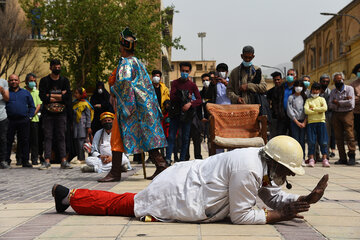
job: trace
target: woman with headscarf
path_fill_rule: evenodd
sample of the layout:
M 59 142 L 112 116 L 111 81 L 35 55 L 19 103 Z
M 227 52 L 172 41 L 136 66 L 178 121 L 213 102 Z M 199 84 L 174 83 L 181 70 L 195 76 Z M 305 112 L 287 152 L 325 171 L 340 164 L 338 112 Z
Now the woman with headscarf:
M 104 84 L 103 82 L 97 82 L 96 84 L 96 88 L 90 100 L 91 105 L 94 107 L 94 119 L 91 125 L 92 132 L 95 133 L 102 128 L 102 126 L 100 120 L 100 115 L 104 112 L 114 112 L 109 100 L 110 100 L 110 96 L 109 92 L 105 89 Z

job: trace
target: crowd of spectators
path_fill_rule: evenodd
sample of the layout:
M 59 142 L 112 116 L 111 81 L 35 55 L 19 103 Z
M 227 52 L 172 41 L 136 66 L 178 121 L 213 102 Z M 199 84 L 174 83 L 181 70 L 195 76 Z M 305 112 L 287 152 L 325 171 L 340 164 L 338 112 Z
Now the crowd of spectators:
M 201 75 L 203 87 L 200 91 L 191 77 L 192 65 L 188 62 L 180 63 L 180 78 L 172 81 L 170 91 L 162 81 L 162 71 L 152 70 L 151 77 L 157 100 L 162 112 L 162 125 L 168 144 L 161 152 L 169 166 L 174 161 L 185 161 L 190 159 L 189 146 L 192 138 L 195 159 L 202 159 L 201 143 L 209 139 L 209 114 L 206 109 L 206 103 L 225 104 L 262 104 L 260 114 L 268 116 L 269 139 L 279 135 L 291 136 L 299 142 L 303 150 L 304 166 L 314 167 L 317 161 L 321 161 L 323 167 L 330 167 L 329 158 L 334 157 L 335 142 L 339 151 L 339 159 L 335 164 L 355 165 L 356 138 L 360 148 L 360 64 L 355 66 L 352 73 L 356 75 L 356 80 L 349 85 L 344 84 L 344 73 L 336 72 L 331 76 L 323 73 L 318 82 L 305 75 L 299 78 L 295 69 L 289 69 L 284 79 L 280 72 L 271 73 L 275 86 L 268 90 L 261 69 L 251 63 L 256 52 L 252 46 L 245 46 L 241 55 L 243 62 L 229 73 L 228 65 L 222 62 L 216 66 L 216 71 Z M 82 168 L 82 172 L 105 172 L 111 170 L 111 155 L 110 136 L 113 122 L 116 118 L 110 99 L 110 95 L 103 82 L 97 82 L 89 102 L 86 90 L 80 87 L 71 91 L 69 79 L 61 75 L 61 62 L 53 59 L 50 63 L 51 73 L 37 82 L 37 77 L 31 73 L 27 74 L 25 80 L 25 88 L 21 88 L 19 77 L 13 73 L 7 80 L 0 79 L 0 168 L 10 168 L 11 158 L 15 136 L 17 140 L 16 155 L 16 164 L 26 168 L 41 163 L 40 170 L 51 169 L 51 162 L 58 162 L 63 170 L 72 168 L 71 164 L 86 163 Z M 123 154 L 123 171 L 131 168 L 127 155 Z M 262 99 L 267 99 L 268 113 Z M 336 86 L 332 89 L 328 88 L 331 81 Z M 344 146 L 346 142 L 348 147 L 347 154 Z M 217 153 L 224 151 L 220 149 Z

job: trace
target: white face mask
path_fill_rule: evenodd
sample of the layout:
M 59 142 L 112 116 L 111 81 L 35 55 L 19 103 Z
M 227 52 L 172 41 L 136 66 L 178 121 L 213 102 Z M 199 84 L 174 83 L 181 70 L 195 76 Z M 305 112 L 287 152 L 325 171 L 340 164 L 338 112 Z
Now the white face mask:
M 295 91 L 296 93 L 300 93 L 303 89 L 303 87 L 297 86 L 296 88 L 295 86 Z
M 311 94 L 312 98 L 317 98 L 319 96 L 319 92 L 318 94 Z
M 153 83 L 158 84 L 160 81 L 160 77 L 156 76 L 155 76 L 152 78 L 153 82 Z
M 226 77 L 226 72 L 219 72 L 219 77 L 225 79 Z
M 98 89 L 98 93 L 101 94 L 103 93 L 103 91 L 100 87 L 100 89 Z
M 203 86 L 207 88 L 208 86 L 209 88 L 210 82 L 210 81 L 203 81 Z

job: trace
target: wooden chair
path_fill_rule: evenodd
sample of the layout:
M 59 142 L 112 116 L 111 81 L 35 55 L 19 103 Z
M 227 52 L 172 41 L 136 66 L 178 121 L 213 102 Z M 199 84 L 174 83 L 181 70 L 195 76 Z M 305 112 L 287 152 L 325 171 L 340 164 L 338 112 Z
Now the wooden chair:
M 209 132 L 210 136 L 209 145 L 209 155 L 213 155 L 216 154 L 216 149 L 230 149 L 250 147 L 259 147 L 264 146 L 267 142 L 267 116 L 259 116 L 259 111 L 260 105 L 256 104 L 241 104 L 221 105 L 208 103 L 206 107 L 210 114 L 210 127 Z

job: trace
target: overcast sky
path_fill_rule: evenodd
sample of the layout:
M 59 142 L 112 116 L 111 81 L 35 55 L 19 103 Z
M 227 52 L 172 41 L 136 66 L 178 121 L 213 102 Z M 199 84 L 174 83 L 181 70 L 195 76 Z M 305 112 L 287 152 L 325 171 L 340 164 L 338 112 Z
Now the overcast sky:
M 303 40 L 330 18 L 330 16 L 322 16 L 319 12 L 331 12 L 336 13 L 352 1 L 349 0 L 236 0 L 163 0 L 163 6 L 169 6 L 173 4 L 180 13 L 175 13 L 173 25 L 173 36 L 181 36 L 181 43 L 186 47 L 186 51 L 173 49 L 172 60 L 201 60 L 201 42 L 197 35 L 198 32 L 206 32 L 208 36 L 204 40 L 204 59 L 228 63 L 230 70 L 241 63 L 240 54 L 243 46 L 252 45 L 255 49 L 255 58 L 252 62 L 256 65 L 263 65 L 277 66 L 291 61 L 294 56 L 303 50 Z

